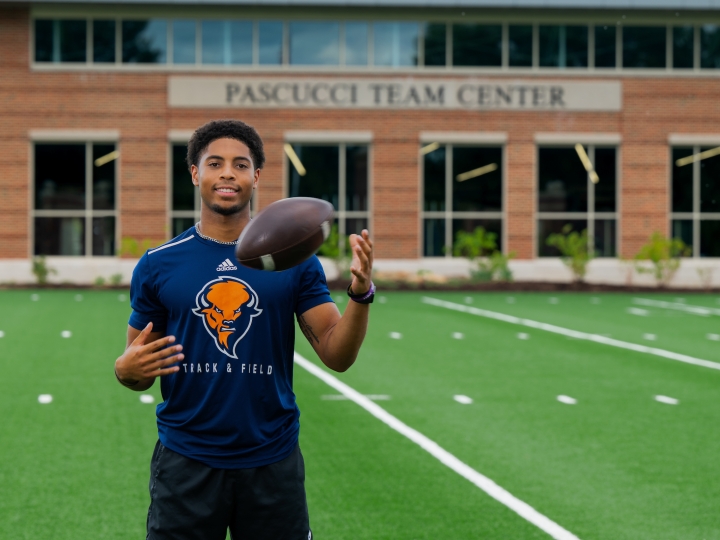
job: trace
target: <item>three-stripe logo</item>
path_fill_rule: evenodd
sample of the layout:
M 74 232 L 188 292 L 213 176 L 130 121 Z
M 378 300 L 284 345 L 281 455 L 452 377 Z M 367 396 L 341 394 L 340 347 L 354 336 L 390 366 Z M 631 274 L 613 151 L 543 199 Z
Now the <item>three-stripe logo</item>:
M 237 266 L 236 266 L 228 259 L 226 259 L 220 263 L 216 270 L 218 271 L 222 271 L 237 270 Z

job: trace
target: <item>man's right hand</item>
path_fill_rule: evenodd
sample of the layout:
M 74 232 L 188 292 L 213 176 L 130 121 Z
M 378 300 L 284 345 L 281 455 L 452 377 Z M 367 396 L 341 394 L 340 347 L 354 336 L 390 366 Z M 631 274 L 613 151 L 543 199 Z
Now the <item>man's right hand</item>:
M 115 373 L 121 384 L 137 391 L 143 391 L 152 386 L 156 377 L 167 375 L 179 371 L 179 366 L 172 366 L 184 358 L 181 345 L 170 346 L 175 340 L 175 336 L 164 336 L 159 332 L 152 332 L 152 323 L 150 323 L 141 331 L 128 326 L 128 344 L 126 350 L 115 362 Z

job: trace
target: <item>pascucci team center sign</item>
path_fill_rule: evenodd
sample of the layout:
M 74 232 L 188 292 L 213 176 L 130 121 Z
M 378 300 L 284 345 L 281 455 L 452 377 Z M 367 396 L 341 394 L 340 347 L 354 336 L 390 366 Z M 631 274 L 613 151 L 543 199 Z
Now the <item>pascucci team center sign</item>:
M 622 107 L 622 86 L 620 81 L 599 81 L 483 80 L 477 79 L 449 80 L 409 78 L 366 79 L 314 78 L 208 77 L 170 76 L 168 82 L 168 103 L 170 107 L 213 108 L 352 108 L 375 109 L 452 109 L 481 110 L 488 109 L 594 111 L 620 111 Z

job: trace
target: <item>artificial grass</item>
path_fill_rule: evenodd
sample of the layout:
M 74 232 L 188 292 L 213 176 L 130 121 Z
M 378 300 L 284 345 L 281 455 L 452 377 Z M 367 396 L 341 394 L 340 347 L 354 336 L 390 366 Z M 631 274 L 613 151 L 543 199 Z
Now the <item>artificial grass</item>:
M 420 293 L 392 293 L 372 307 L 369 333 L 355 367 L 337 377 L 363 393 L 391 395 L 379 405 L 581 538 L 720 538 L 716 515 L 720 489 L 717 485 L 720 407 L 716 404 L 717 371 L 520 327 L 422 304 Z M 124 346 L 129 304 L 115 292 L 95 292 L 55 291 L 1 291 L 0 302 L 0 369 L 8 382 L 0 396 L 0 538 L 136 538 L 144 536 L 149 461 L 156 436 L 153 406 L 140 403 L 138 395 L 116 384 L 111 365 Z M 312 528 L 317 538 L 542 538 L 547 536 L 351 402 L 322 400 L 322 396 L 336 392 L 296 365 L 295 388 L 302 414 L 301 445 L 305 457 Z M 649 308 L 647 317 L 630 315 L 633 296 L 613 294 L 431 294 L 435 297 L 492 310 L 720 361 L 720 343 L 707 340 L 706 333 L 720 333 L 715 318 Z M 319 362 L 299 331 L 296 349 L 307 358 Z M 652 400 L 656 393 L 679 398 L 677 407 Z M 688 304 L 713 305 L 714 298 L 685 296 Z M 474 403 L 464 406 L 451 399 L 456 393 L 472 397 Z M 558 393 L 578 398 L 577 406 L 557 402 Z M 53 394 L 51 405 L 38 404 L 38 394 Z M 644 332 L 658 335 L 654 343 L 642 339 Z M 72 330 L 72 339 L 60 338 L 61 330 Z M 401 332 L 402 340 L 390 339 L 389 332 Z M 518 340 L 517 332 L 529 333 L 530 340 Z M 147 392 L 160 398 L 158 385 Z M 464 339 L 453 339 L 452 332 L 463 332 Z M 677 296 L 642 295 L 672 300 Z

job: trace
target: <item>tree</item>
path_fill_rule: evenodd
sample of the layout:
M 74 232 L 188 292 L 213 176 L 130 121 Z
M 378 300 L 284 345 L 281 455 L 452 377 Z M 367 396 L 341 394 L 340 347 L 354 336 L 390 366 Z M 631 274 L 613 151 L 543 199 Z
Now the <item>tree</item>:
M 656 231 L 651 236 L 648 242 L 642 246 L 634 258 L 636 262 L 636 268 L 639 273 L 652 273 L 654 276 L 659 287 L 663 287 L 668 284 L 677 271 L 681 263 L 681 257 L 686 257 L 690 255 L 692 250 L 681 240 L 677 238 L 668 238 Z M 649 261 L 653 268 L 648 268 L 640 263 L 642 261 Z
M 546 239 L 546 245 L 554 247 L 560 252 L 562 260 L 572 271 L 576 282 L 580 282 L 584 279 L 589 261 L 594 257 L 589 247 L 587 228 L 580 232 L 572 231 L 572 225 L 569 224 L 564 226 L 561 233 L 556 233 L 552 234 Z

